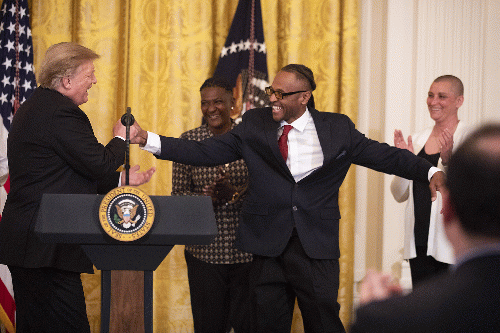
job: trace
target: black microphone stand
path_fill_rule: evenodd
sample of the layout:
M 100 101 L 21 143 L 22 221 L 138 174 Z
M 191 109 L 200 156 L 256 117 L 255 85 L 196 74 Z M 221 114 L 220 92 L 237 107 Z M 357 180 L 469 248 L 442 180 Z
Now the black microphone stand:
M 130 144 L 130 126 L 134 124 L 135 120 L 133 115 L 131 113 L 131 108 L 127 106 L 126 112 L 121 118 L 122 125 L 123 124 L 126 128 L 126 136 L 125 165 L 125 183 L 124 185 L 128 186 L 129 184 L 129 176 L 130 164 L 129 160 Z

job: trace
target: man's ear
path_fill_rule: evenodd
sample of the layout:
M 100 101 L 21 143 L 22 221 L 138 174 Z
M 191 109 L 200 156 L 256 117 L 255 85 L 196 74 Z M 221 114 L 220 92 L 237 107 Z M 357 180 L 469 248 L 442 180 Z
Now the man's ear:
M 65 76 L 66 77 L 61 78 L 61 86 L 66 89 L 70 89 L 71 85 L 71 79 L 69 77 Z
M 305 92 L 304 92 L 302 96 L 303 98 L 303 99 L 301 103 L 303 105 L 307 105 L 310 98 L 311 98 L 312 94 L 312 92 L 311 91 L 307 91 Z

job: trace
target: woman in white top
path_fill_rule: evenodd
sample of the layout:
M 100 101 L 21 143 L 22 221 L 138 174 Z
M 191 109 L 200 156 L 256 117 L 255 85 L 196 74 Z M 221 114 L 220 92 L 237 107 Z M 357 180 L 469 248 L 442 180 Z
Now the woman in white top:
M 407 201 L 405 218 L 404 259 L 409 259 L 413 286 L 426 279 L 447 269 L 453 258 L 452 250 L 445 236 L 442 225 L 441 206 L 441 197 L 439 193 L 437 200 L 431 202 L 428 184 L 420 183 L 401 178 L 396 176 L 391 183 L 391 191 L 396 201 L 401 202 Z M 458 120 L 458 110 L 463 103 L 463 85 L 460 79 L 451 75 L 443 75 L 434 80 L 428 92 L 427 103 L 430 116 L 435 121 L 435 125 L 407 138 L 406 142 L 401 131 L 397 129 L 394 134 L 394 143 L 396 147 L 409 150 L 426 159 L 434 165 L 446 171 L 446 167 L 454 147 L 458 146 L 467 134 L 467 126 Z

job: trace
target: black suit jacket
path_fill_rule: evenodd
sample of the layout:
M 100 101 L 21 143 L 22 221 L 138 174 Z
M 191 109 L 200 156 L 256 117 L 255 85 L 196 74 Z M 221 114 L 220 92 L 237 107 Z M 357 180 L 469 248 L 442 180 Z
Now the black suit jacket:
M 41 243 L 33 233 L 42 193 L 91 194 L 104 193 L 117 186 L 119 174 L 115 170 L 124 162 L 126 142 L 118 138 L 113 138 L 106 147 L 99 143 L 94 134 L 89 120 L 85 113 L 68 98 L 56 91 L 39 87 L 25 103 L 19 108 L 14 117 L 8 139 L 8 156 L 11 181 L 11 189 L 7 199 L 0 225 L 0 263 L 28 268 L 51 267 L 78 272 L 93 272 L 92 264 L 78 245 L 52 244 Z M 66 223 L 80 223 L 77 219 Z
M 351 328 L 351 333 L 427 333 L 438 333 L 500 332 L 500 268 L 500 254 L 480 257 L 465 262 L 454 271 L 449 272 L 421 284 L 409 295 L 402 297 L 396 297 L 383 301 L 374 302 L 359 308 L 356 313 L 356 321 Z
M 402 177 L 427 181 L 427 175 L 431 165 L 426 161 L 405 150 L 401 150 L 369 139 L 355 129 L 353 122 L 345 115 L 310 110 L 324 155 L 324 165 L 298 182 L 295 181 L 280 153 L 278 146 L 277 132 L 280 124 L 273 120 L 271 107 L 246 111 L 239 125 L 226 134 L 198 142 L 165 137 L 161 137 L 161 151 L 160 158 L 193 165 L 219 165 L 243 158 L 249 170 L 249 188 L 243 204 L 236 245 L 244 251 L 264 256 L 276 256 L 282 253 L 295 226 L 304 249 L 309 257 L 319 259 L 332 259 L 339 258 L 339 225 L 340 213 L 338 203 L 339 189 L 350 166 L 354 163 L 387 173 L 396 174 Z

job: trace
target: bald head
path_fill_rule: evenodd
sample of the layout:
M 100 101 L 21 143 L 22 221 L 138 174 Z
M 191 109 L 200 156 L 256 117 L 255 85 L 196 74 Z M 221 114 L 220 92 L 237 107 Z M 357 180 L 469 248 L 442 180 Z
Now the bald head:
M 433 82 L 450 82 L 453 93 L 457 96 L 463 96 L 464 92 L 464 87 L 462 82 L 458 77 L 451 75 L 444 75 L 435 79 Z

